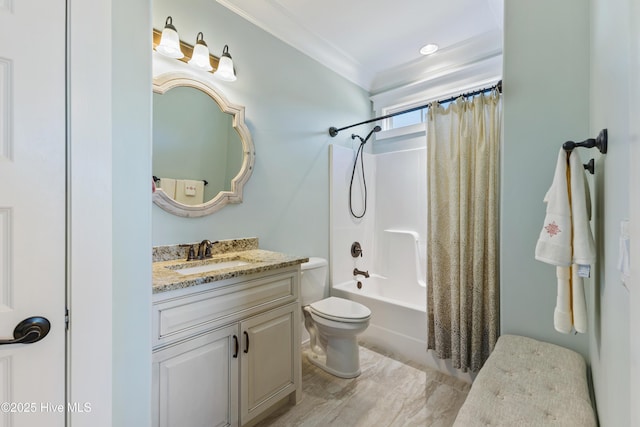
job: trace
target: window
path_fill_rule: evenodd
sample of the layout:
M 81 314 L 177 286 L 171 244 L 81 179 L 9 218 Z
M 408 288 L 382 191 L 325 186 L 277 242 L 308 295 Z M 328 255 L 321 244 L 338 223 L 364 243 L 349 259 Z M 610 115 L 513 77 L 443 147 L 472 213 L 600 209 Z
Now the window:
M 408 126 L 410 126 L 426 122 L 427 118 L 426 117 L 428 111 L 428 107 L 420 108 L 420 105 L 416 106 L 409 106 L 411 105 L 388 110 L 386 110 L 385 115 L 414 108 L 418 108 L 417 110 L 404 113 L 389 118 L 385 123 L 385 130 L 396 129 Z M 441 107 L 446 108 L 454 101 L 448 101 L 440 104 Z
M 418 110 L 405 113 L 389 118 L 386 124 L 386 130 L 395 129 L 413 125 L 418 124 L 425 122 L 426 118 L 427 108 L 423 108 Z M 400 111 L 411 107 L 405 107 L 400 109 L 396 109 L 396 111 Z M 395 111 L 391 110 L 385 113 L 388 114 L 393 114 Z

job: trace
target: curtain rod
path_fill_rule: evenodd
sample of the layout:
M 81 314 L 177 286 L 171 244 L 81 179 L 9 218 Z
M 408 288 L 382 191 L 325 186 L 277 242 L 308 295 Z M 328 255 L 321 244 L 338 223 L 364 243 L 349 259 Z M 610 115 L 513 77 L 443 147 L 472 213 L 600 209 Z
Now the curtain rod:
M 367 120 L 362 122 L 343 127 L 338 129 L 335 127 L 329 127 L 329 133 L 331 137 L 335 137 L 341 131 L 353 127 L 393 117 L 399 115 L 427 108 L 431 105 L 433 101 L 427 104 L 415 107 Z M 502 94 L 502 79 L 495 84 L 495 85 L 470 92 L 454 96 L 442 100 L 434 101 L 442 104 L 453 101 L 461 97 L 471 97 L 497 89 Z

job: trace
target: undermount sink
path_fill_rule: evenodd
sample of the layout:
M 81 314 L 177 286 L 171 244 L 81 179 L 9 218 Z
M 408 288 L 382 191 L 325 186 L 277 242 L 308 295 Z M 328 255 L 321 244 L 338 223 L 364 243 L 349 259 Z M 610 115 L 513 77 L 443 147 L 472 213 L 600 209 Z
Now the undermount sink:
M 183 275 L 187 275 L 211 272 L 223 269 L 248 265 L 251 263 L 246 261 L 240 260 L 230 260 L 226 261 L 212 262 L 202 265 L 177 269 L 173 270 L 176 272 Z

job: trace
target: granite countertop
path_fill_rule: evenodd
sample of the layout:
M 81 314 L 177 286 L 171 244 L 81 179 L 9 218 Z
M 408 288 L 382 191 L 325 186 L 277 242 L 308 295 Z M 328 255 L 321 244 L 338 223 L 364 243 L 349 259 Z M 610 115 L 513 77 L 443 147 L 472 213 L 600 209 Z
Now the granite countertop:
M 261 249 L 257 249 L 257 239 L 254 245 L 245 243 L 248 239 L 242 240 L 222 241 L 220 246 L 227 249 L 220 251 L 214 251 L 212 258 L 201 260 L 186 261 L 184 257 L 165 260 L 160 260 L 153 262 L 153 282 L 152 290 L 153 294 L 184 288 L 231 278 L 254 274 L 300 264 L 308 261 L 308 257 L 295 256 Z M 226 261 L 243 261 L 248 264 L 218 269 L 213 271 L 189 274 L 181 274 L 175 270 Z M 227 242 L 241 242 L 241 245 L 227 244 Z M 155 254 L 162 252 L 154 249 L 154 259 L 158 259 Z M 178 245 L 183 248 L 190 245 Z M 237 247 L 241 250 L 233 250 Z

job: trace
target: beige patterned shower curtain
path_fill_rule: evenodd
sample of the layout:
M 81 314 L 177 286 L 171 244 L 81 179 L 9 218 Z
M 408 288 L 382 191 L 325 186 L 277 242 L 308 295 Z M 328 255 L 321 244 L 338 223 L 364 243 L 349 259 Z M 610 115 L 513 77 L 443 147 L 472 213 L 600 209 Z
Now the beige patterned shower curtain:
M 469 99 L 460 98 L 445 108 L 436 103 L 429 108 L 427 126 L 427 174 L 428 202 L 427 287 L 428 346 L 440 359 L 452 359 L 453 366 L 462 370 L 477 372 L 493 349 L 499 333 L 498 217 L 499 177 L 499 159 L 501 108 L 500 93 L 495 91 Z

